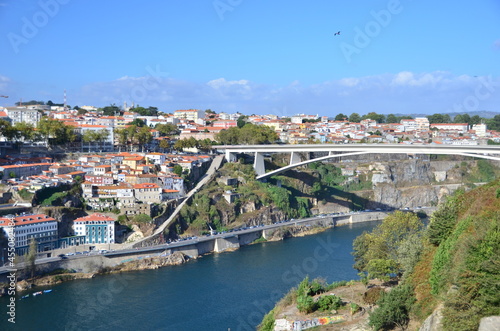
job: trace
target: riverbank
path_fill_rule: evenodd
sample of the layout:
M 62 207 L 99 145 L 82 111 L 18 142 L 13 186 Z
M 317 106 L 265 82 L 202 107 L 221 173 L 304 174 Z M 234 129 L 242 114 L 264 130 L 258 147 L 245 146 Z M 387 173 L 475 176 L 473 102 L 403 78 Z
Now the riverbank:
M 244 246 L 228 254 L 205 254 L 202 258 L 191 260 L 177 267 L 165 267 L 154 270 L 115 273 L 53 286 L 51 295 L 40 296 L 33 300 L 19 300 L 18 305 L 18 318 L 15 326 L 23 330 L 37 329 L 61 330 L 66 329 L 93 330 L 98 322 L 101 329 L 145 329 L 158 330 L 166 328 L 180 330 L 254 330 L 268 311 L 293 287 L 307 274 L 312 278 L 328 275 L 326 281 L 331 282 L 357 278 L 357 273 L 352 268 L 352 240 L 363 232 L 371 230 L 374 226 L 373 222 L 339 227 L 315 235 Z M 0 301 L 1 307 L 8 303 L 10 297 L 2 297 Z M 16 295 L 18 299 L 31 291 Z M 0 320 L 0 330 L 4 328 Z
M 57 269 L 42 274 L 32 280 L 18 280 L 18 291 L 24 291 L 34 286 L 47 286 L 54 285 L 73 280 L 94 278 L 97 275 L 133 271 L 150 270 L 162 268 L 167 266 L 185 264 L 188 260 L 197 258 L 208 254 L 189 255 L 181 250 L 166 254 L 164 253 L 159 255 L 142 257 L 133 256 L 130 259 L 112 266 L 106 266 L 101 263 L 94 263 L 94 267 L 86 272 L 77 268 L 65 267 L 75 272 L 70 272 L 54 274 Z M 292 225 L 278 228 L 273 232 L 267 235 L 266 239 L 259 237 L 250 244 L 255 244 L 263 242 L 269 242 L 280 241 L 288 238 L 308 236 L 318 234 L 334 227 L 343 226 L 350 224 L 346 221 L 336 225 Z M 7 288 L 7 284 L 3 283 L 0 286 L 0 296 L 3 294 L 2 289 Z M 240 248 L 236 247 L 234 248 L 227 248 L 222 252 L 231 252 Z M 378 219 L 368 218 L 361 221 L 368 222 L 379 220 Z M 218 252 L 210 252 L 209 255 Z

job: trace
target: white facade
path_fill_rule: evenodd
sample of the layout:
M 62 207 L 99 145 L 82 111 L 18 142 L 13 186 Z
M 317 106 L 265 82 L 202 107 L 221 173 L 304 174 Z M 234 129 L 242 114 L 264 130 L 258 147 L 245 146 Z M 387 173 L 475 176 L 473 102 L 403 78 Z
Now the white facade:
M 57 248 L 58 230 L 58 224 L 55 219 L 44 214 L 35 214 L 33 215 L 24 215 L 13 217 L 8 217 L 0 218 L 0 227 L 4 228 L 5 233 L 9 239 L 12 235 L 14 238 L 16 251 L 19 255 L 23 255 L 28 252 L 30 243 L 33 238 L 37 243 L 37 251 L 43 251 L 52 250 Z
M 41 118 L 41 113 L 37 110 L 17 107 L 15 108 L 7 108 L 7 113 L 8 117 L 12 120 L 12 125 L 15 125 L 17 123 L 24 122 L 32 125 L 36 127 Z

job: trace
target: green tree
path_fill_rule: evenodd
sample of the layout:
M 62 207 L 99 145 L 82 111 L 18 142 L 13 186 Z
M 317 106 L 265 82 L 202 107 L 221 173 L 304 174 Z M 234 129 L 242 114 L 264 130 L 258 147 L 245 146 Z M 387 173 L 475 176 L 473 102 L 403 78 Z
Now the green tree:
M 36 271 L 36 266 L 37 248 L 37 244 L 36 240 L 33 236 L 30 241 L 28 252 L 26 258 L 28 269 L 29 270 L 31 274 L 31 278 L 33 278 Z
M 115 133 L 118 138 L 118 143 L 120 151 L 122 146 L 126 147 L 128 144 L 130 140 L 129 137 L 129 130 L 128 130 L 125 128 L 121 129 L 115 129 Z
M 91 150 L 91 143 L 96 141 L 97 139 L 97 132 L 93 130 L 85 130 L 82 136 L 82 141 L 86 143 L 88 143 L 88 152 L 92 151 Z
M 479 124 L 481 123 L 483 119 L 478 115 L 473 115 L 475 116 L 472 116 L 469 122 L 470 125 Z
M 454 119 L 454 123 L 470 123 L 471 119 L 469 115 L 467 114 L 457 114 Z
M 159 143 L 159 147 L 164 151 L 169 148 L 170 148 L 170 142 L 168 140 L 162 139 Z
M 158 132 L 159 130 L 160 136 L 164 136 L 175 135 L 179 133 L 179 130 L 177 126 L 173 124 L 169 123 L 165 124 L 160 123 L 155 126 L 155 128 Z
M 335 121 L 343 121 L 349 118 L 347 117 L 349 116 L 342 114 L 344 113 L 340 113 L 335 116 Z
M 361 272 L 366 272 L 369 278 L 387 278 L 392 273 L 400 275 L 405 271 L 401 263 L 398 255 L 398 251 L 401 245 L 412 235 L 420 235 L 423 228 L 423 224 L 416 214 L 398 211 L 384 218 L 381 224 L 374 229 L 371 233 L 364 233 L 353 241 L 353 252 L 355 263 L 354 268 Z
M 183 170 L 182 166 L 181 166 L 177 164 L 173 166 L 173 172 L 179 176 L 179 178 L 182 174 Z
M 362 116 L 362 120 L 367 119 L 375 120 L 378 123 L 384 123 L 385 121 L 385 115 L 381 114 L 377 114 L 376 112 L 371 112 L 367 114 Z
M 427 117 L 429 121 L 430 124 L 439 123 L 450 123 L 452 122 L 450 116 L 447 114 L 435 114 L 431 115 L 428 115 Z
M 133 217 L 133 222 L 136 223 L 150 223 L 152 222 L 152 218 L 149 215 L 145 214 L 139 214 Z
M 149 128 L 146 126 L 142 127 L 138 127 L 138 129 L 136 132 L 136 138 L 138 143 L 141 147 L 141 151 L 143 151 L 145 145 L 150 143 L 152 141 L 152 137 L 153 138 Z
M 248 116 L 241 115 L 237 120 L 237 127 L 241 129 L 241 128 L 247 124 L 247 122 Z
M 103 108 L 99 108 L 98 110 L 102 111 L 104 116 L 113 116 L 120 115 L 121 113 L 121 111 L 119 107 L 114 104 L 109 105 L 111 106 L 107 106 Z
M 397 123 L 399 122 L 397 117 L 393 114 L 389 114 L 386 119 L 387 123 Z
M 398 327 L 404 330 L 408 324 L 409 320 L 409 313 L 412 306 L 416 299 L 415 298 L 412 288 L 407 285 L 401 285 L 394 288 L 389 292 L 382 295 L 381 299 L 377 302 L 378 306 L 369 317 L 369 325 L 373 327 L 376 330 L 390 330 L 396 327 Z
M 134 119 L 131 123 L 130 121 L 129 125 L 134 125 L 138 127 L 142 127 L 146 126 L 146 122 L 144 120 L 138 118 Z
M 46 142 L 51 146 L 62 145 L 75 141 L 76 135 L 74 132 L 74 128 L 68 125 L 66 125 L 62 122 L 57 120 L 50 119 L 44 116 L 39 122 L 37 126 L 37 130 L 41 135 Z
M 35 140 L 36 136 L 36 132 L 34 126 L 28 123 L 24 122 L 18 122 L 13 126 L 12 125 L 11 130 L 14 131 L 12 139 L 16 140 L 20 139 L 24 141 L 30 141 Z
M 500 115 L 495 115 L 493 118 L 489 119 L 486 120 L 486 122 L 488 129 L 498 131 L 500 131 Z
M 357 113 L 352 113 L 349 117 L 349 122 L 355 123 L 359 123 L 361 120 L 361 116 Z
M 10 122 L 6 120 L 2 119 L 0 119 L 0 135 L 6 138 L 8 139 L 6 140 L 14 140 L 14 139 L 16 136 L 17 135 Z
M 158 114 L 158 108 L 156 107 L 152 107 L 146 108 L 138 106 L 129 110 L 132 112 L 133 112 L 137 113 L 142 116 L 157 116 Z
M 226 130 L 222 130 L 215 136 L 215 140 L 225 145 L 247 144 L 267 144 L 275 142 L 278 138 L 278 136 L 274 130 L 270 127 L 263 125 L 256 125 L 248 123 L 241 128 L 233 127 Z

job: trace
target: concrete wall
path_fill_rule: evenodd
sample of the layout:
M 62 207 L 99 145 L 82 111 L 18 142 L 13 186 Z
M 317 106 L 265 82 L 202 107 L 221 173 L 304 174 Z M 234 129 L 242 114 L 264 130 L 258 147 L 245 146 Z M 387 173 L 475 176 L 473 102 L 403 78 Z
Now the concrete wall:
M 256 232 L 245 233 L 247 234 L 238 235 L 239 244 L 240 246 L 247 245 L 258 239 L 263 236 L 262 232 L 264 231 L 254 231 Z
M 238 249 L 240 246 L 239 240 L 238 236 L 234 236 L 232 237 L 222 238 L 218 238 L 215 240 L 215 244 L 214 251 L 217 252 L 222 252 L 229 249 Z

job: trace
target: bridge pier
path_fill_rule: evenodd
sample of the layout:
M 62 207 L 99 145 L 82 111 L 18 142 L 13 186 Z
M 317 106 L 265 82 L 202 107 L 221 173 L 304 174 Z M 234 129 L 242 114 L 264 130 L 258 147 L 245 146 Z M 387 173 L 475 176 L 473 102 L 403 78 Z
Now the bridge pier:
M 239 241 L 237 236 L 233 236 L 235 237 L 222 238 L 218 238 L 215 240 L 214 251 L 218 253 L 224 251 L 228 249 L 236 249 L 240 247 Z
M 301 162 L 301 158 L 299 153 L 292 150 L 290 160 L 290 165 L 296 164 Z
M 265 170 L 264 157 L 264 153 L 256 152 L 255 151 L 254 165 L 254 167 L 253 165 L 255 171 L 258 176 L 262 175 L 266 173 Z
M 225 153 L 225 157 L 228 163 L 229 162 L 236 162 L 237 160 L 235 153 L 233 153 L 228 150 L 226 150 Z

